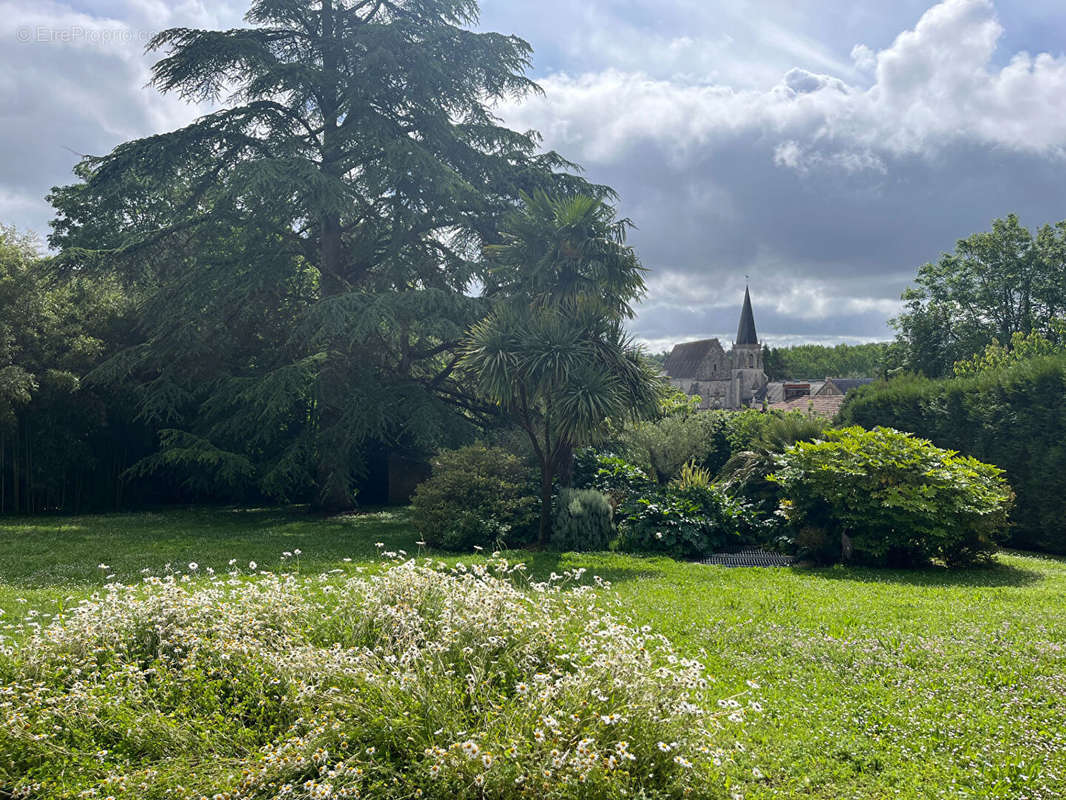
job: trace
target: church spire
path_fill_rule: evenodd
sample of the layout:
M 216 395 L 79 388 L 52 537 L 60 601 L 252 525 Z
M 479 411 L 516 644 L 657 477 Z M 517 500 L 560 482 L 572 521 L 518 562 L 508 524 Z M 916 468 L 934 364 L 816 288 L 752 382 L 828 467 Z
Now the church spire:
M 736 345 L 757 345 L 758 341 L 749 291 L 746 286 L 743 307 L 738 328 L 737 338 L 735 342 Z

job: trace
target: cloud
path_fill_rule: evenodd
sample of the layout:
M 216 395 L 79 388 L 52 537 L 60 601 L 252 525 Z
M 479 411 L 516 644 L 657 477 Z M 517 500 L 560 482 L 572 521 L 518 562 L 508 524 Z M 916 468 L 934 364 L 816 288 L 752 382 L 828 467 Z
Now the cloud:
M 547 145 L 585 165 L 589 178 L 614 185 L 624 198 L 622 212 L 640 225 L 632 240 L 651 272 L 649 297 L 633 327 L 643 339 L 660 342 L 734 331 L 746 274 L 750 276 L 760 334 L 771 340 L 862 340 L 890 335 L 886 323 L 917 266 L 1012 210 L 1031 226 L 1061 218 L 1061 187 L 1066 177 L 1066 63 L 1066 15 L 1059 0 L 944 0 L 759 0 L 757 15 L 750 0 L 590 0 L 577 6 L 567 0 L 525 3 L 483 0 L 483 25 L 529 38 L 535 46 L 535 72 L 546 96 L 498 110 L 515 127 L 540 129 Z M 43 231 L 50 214 L 42 196 L 55 184 L 67 182 L 78 153 L 104 153 L 125 139 L 176 128 L 203 111 L 145 88 L 153 58 L 142 51 L 147 36 L 170 25 L 228 27 L 239 24 L 249 0 L 0 0 L 0 148 L 0 220 Z
M 143 52 L 150 35 L 169 25 L 229 25 L 240 20 L 239 4 L 231 2 L 155 2 L 151 0 L 128 0 L 94 3 L 92 14 L 75 3 L 49 2 L 0 1 L 0 105 L 4 110 L 0 141 L 5 157 L 0 165 L 0 220 L 44 234 L 49 215 L 43 196 L 54 185 L 72 180 L 71 170 L 82 154 L 104 154 L 125 140 L 175 128 L 192 120 L 203 110 L 145 88 L 153 58 Z
M 850 54 L 857 70 L 865 73 L 873 71 L 877 65 L 876 53 L 868 46 L 862 43 L 854 45 Z
M 719 308 L 735 308 L 745 274 L 751 274 L 757 312 L 769 315 L 759 331 L 785 336 L 813 329 L 858 337 L 885 336 L 900 293 L 921 263 L 932 260 L 962 237 L 1015 210 L 1032 226 L 1063 216 L 1058 185 L 1066 175 L 1066 116 L 1058 112 L 1066 98 L 1066 56 L 1016 54 L 1000 67 L 994 61 L 1003 29 L 989 0 L 947 0 L 927 10 L 917 23 L 879 52 L 862 45 L 851 51 L 856 68 L 873 76 L 868 87 L 797 67 L 787 71 L 776 84 L 763 90 L 666 79 L 612 69 L 578 75 L 559 73 L 544 79 L 545 98 L 503 110 L 506 120 L 545 132 L 547 144 L 585 164 L 591 178 L 612 184 L 622 192 L 624 212 L 641 226 L 633 241 L 659 279 L 635 326 L 646 339 L 662 339 L 669 324 L 679 338 L 707 331 Z M 681 303 L 681 286 L 702 288 L 709 295 L 703 316 L 693 307 L 674 317 L 659 311 Z

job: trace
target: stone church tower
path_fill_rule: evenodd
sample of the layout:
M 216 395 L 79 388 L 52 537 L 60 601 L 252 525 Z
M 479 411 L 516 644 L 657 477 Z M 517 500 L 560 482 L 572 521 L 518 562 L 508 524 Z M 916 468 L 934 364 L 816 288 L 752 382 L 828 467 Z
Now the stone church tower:
M 758 340 L 749 291 L 746 287 L 736 340 L 730 354 L 732 363 L 732 378 L 729 395 L 728 407 L 737 408 L 749 406 L 751 402 L 766 386 L 767 378 L 764 369 L 762 346 Z
M 664 369 L 671 383 L 686 394 L 701 396 L 701 408 L 742 409 L 765 396 L 767 377 L 764 371 L 762 347 L 758 340 L 749 292 L 746 288 L 737 335 L 732 349 L 727 353 L 716 338 L 680 344 L 674 348 L 667 360 Z

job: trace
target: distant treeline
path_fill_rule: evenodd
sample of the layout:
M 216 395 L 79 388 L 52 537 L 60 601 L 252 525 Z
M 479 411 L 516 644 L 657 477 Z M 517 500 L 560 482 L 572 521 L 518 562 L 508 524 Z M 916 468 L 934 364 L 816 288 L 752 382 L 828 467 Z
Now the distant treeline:
M 815 345 L 811 344 L 777 348 L 764 347 L 765 370 L 770 380 L 841 378 L 879 377 L 884 371 L 884 361 L 890 345 L 886 341 L 856 345 L 841 344 L 834 346 Z

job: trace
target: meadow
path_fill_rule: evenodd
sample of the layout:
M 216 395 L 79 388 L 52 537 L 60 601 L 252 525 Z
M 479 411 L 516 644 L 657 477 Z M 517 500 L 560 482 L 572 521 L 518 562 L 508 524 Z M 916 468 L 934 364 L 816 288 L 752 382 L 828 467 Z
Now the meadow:
M 680 655 L 700 659 L 710 670 L 717 696 L 741 695 L 754 682 L 763 710 L 738 729 L 739 749 L 753 757 L 738 760 L 724 785 L 696 796 L 855 798 L 1059 798 L 1066 790 L 1066 561 L 1015 553 L 1000 553 L 994 566 L 948 572 L 941 570 L 898 571 L 845 568 L 734 569 L 608 553 L 590 554 L 505 553 L 511 561 L 524 561 L 537 579 L 580 568 L 611 583 L 596 591 L 636 628 L 646 625 L 665 635 Z M 146 569 L 158 575 L 170 571 L 203 581 L 209 567 L 223 574 L 232 558 L 246 571 L 267 570 L 313 576 L 334 570 L 338 576 L 381 569 L 380 550 L 421 551 L 404 510 L 392 510 L 337 517 L 314 517 L 302 511 L 213 509 L 81 517 L 0 519 L 0 633 L 18 637 L 27 618 L 47 624 L 50 615 L 100 591 L 109 582 L 137 583 Z M 449 564 L 484 560 L 478 557 L 440 557 Z

